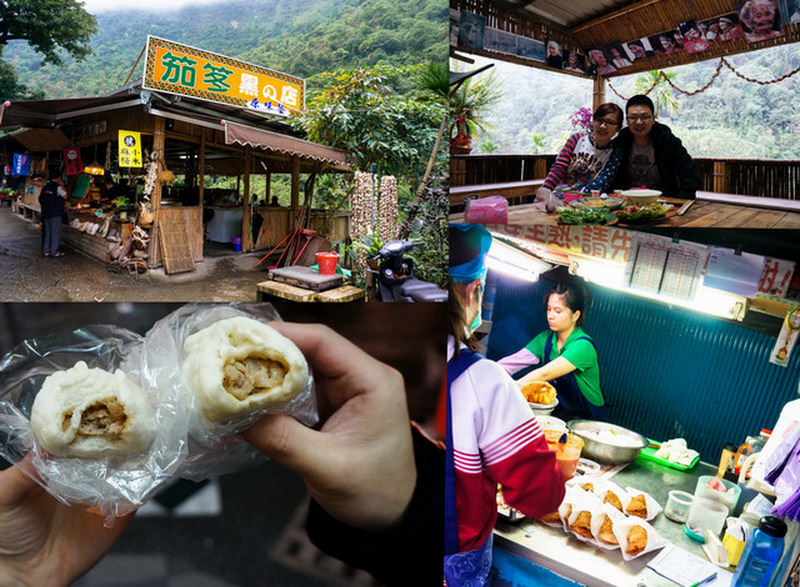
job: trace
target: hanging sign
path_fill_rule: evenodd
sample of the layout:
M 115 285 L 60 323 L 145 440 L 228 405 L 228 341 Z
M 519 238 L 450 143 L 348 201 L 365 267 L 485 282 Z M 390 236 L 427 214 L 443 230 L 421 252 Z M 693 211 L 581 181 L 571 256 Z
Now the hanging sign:
M 770 362 L 777 365 L 785 367 L 788 363 L 800 331 L 800 307 L 797 307 L 788 312 L 770 357 Z
M 142 167 L 141 134 L 138 132 L 123 130 L 119 130 L 118 143 L 118 155 L 119 167 Z
M 261 112 L 283 116 L 297 116 L 304 110 L 304 80 L 217 54 L 148 35 L 144 71 L 143 88 L 164 92 L 189 96 L 212 102 L 219 102 Z
M 25 176 L 30 175 L 31 156 L 27 154 L 14 153 L 13 158 L 12 175 L 19 176 Z
M 83 169 L 82 159 L 81 158 L 80 149 L 76 147 L 72 147 L 63 150 L 63 154 L 66 173 L 68 175 L 75 175 L 81 173 Z

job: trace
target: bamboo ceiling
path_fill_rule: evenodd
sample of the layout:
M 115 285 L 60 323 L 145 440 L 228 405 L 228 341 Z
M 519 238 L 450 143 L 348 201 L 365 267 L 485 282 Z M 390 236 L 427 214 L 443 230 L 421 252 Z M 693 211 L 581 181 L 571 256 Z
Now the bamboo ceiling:
M 679 23 L 692 20 L 703 21 L 735 12 L 737 0 L 642 0 L 631 2 L 627 0 L 451 0 L 451 8 L 483 15 L 486 19 L 486 26 L 543 41 L 552 38 L 563 43 L 565 50 L 577 50 L 585 54 L 588 50 L 614 43 L 622 43 L 674 30 Z M 699 53 L 688 53 L 682 50 L 672 54 L 645 58 L 605 76 L 610 77 L 657 69 L 661 69 L 800 41 L 800 24 L 785 26 L 784 35 L 755 43 L 748 42 L 744 37 L 712 43 L 709 49 Z M 456 44 L 454 50 L 550 69 L 540 62 Z

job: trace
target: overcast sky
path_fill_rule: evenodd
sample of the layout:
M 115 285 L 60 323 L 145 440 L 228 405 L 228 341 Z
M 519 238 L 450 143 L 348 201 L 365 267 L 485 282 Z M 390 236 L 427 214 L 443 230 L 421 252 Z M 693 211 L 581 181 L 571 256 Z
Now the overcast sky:
M 173 11 L 182 8 L 186 6 L 217 3 L 222 2 L 226 0 L 118 0 L 84 0 L 84 7 L 90 14 L 96 14 L 113 10 L 131 10 L 135 9 L 144 10 L 152 10 Z

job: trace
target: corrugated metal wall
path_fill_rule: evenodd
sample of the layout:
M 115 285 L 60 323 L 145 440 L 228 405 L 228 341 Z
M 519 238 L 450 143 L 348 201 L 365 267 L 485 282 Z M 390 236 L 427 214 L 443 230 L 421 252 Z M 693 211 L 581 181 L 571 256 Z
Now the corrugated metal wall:
M 595 339 L 600 355 L 601 386 L 609 406 L 609 416 L 612 421 L 657 440 L 684 437 L 691 447 L 699 451 L 704 461 L 716 463 L 725 443 L 741 444 L 747 436 L 774 425 L 783 405 L 796 397 L 800 375 L 800 348 L 796 349 L 788 366 L 784 368 L 768 363 L 775 341 L 774 337 L 702 314 L 588 284 L 593 300 L 583 328 Z M 532 285 L 503 280 L 499 285 L 494 304 L 493 323 L 486 356 L 496 359 L 522 348 L 535 334 L 547 328 L 543 307 L 544 296 L 551 283 L 543 279 Z

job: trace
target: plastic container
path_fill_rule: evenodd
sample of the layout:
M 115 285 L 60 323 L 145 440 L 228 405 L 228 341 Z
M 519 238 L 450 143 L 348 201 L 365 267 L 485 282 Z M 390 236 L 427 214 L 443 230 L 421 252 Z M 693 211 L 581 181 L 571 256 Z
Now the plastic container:
M 765 445 L 771 434 L 771 430 L 762 428 L 758 436 L 748 436 L 743 444 L 739 447 L 733 460 L 734 472 L 736 475 L 740 474 L 741 468 L 747 457 L 760 451 Z
M 687 520 L 685 524 L 685 532 L 691 538 L 699 542 L 704 543 L 705 539 L 704 535 L 706 530 L 711 531 L 714 535 L 719 536 L 723 528 L 729 513 L 728 507 L 716 501 L 702 498 L 695 495 L 692 502 Z
M 584 445 L 583 439 L 576 435 L 562 430 L 545 429 L 544 433 L 548 448 L 556 453 L 556 458 L 559 468 L 566 479 L 572 478 L 575 474 L 582 449 Z M 566 435 L 566 443 L 558 442 Z
M 571 479 L 575 474 L 584 443 L 583 439 L 576 435 L 571 433 L 563 433 L 557 438 L 553 435 L 545 434 L 549 449 L 555 451 L 557 464 L 561 472 L 565 479 Z M 566 434 L 568 442 L 564 443 L 557 441 Z M 557 442 L 549 442 L 554 439 Z
M 693 495 L 687 492 L 678 490 L 671 490 L 668 495 L 668 499 L 664 511 L 665 516 L 670 520 L 681 523 L 685 523 L 688 518 L 692 503 L 694 499 Z
M 739 564 L 731 582 L 732 587 L 768 587 L 784 551 L 784 537 L 787 531 L 786 524 L 779 518 L 770 515 L 766 515 L 761 518 L 759 525 L 746 545 Z
M 325 275 L 335 275 L 339 257 L 338 253 L 331 251 L 321 252 L 316 253 L 317 260 L 320 274 Z
M 694 495 L 697 497 L 719 502 L 727 507 L 730 513 L 733 512 L 741 493 L 741 489 L 736 483 L 722 478 L 706 475 L 699 477 Z M 716 479 L 724 485 L 726 490 L 725 492 L 716 490 L 710 487 L 708 483 L 711 479 Z
M 242 249 L 242 240 L 240 236 L 236 236 L 231 239 L 232 241 L 233 247 L 235 252 L 240 252 Z

